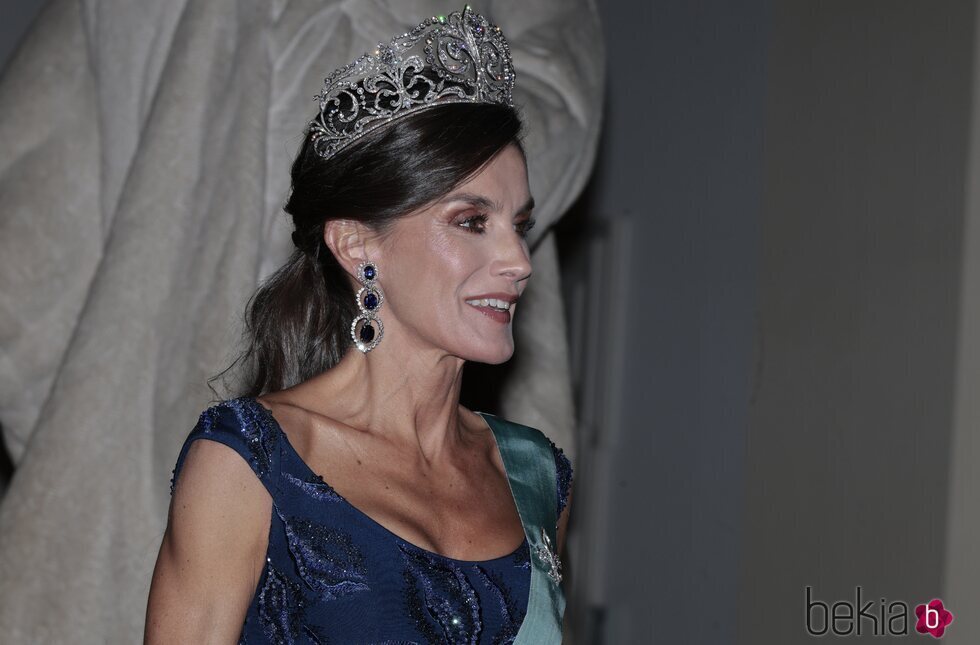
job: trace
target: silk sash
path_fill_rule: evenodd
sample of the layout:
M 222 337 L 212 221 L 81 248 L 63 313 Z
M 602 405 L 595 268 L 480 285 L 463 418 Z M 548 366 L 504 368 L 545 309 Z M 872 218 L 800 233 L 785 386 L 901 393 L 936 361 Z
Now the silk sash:
M 531 576 L 527 612 L 514 642 L 517 645 L 537 645 L 560 644 L 562 639 L 562 621 L 566 600 L 562 589 L 549 574 L 552 568 L 548 556 L 557 557 L 556 465 L 550 443 L 542 432 L 534 428 L 505 420 L 489 413 L 477 412 L 484 418 L 494 435 L 508 478 L 509 483 L 530 548 Z

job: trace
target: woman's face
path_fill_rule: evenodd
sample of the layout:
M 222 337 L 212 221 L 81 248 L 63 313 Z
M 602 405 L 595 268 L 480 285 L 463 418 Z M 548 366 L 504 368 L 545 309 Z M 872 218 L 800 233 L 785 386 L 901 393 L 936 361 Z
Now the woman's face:
M 478 173 L 433 204 L 399 219 L 382 241 L 375 260 L 385 299 L 379 315 L 385 327 L 385 342 L 403 349 L 438 350 L 467 360 L 495 364 L 508 360 L 514 352 L 512 321 L 532 270 L 525 235 L 530 226 L 532 203 L 524 158 L 516 144 L 507 146 Z

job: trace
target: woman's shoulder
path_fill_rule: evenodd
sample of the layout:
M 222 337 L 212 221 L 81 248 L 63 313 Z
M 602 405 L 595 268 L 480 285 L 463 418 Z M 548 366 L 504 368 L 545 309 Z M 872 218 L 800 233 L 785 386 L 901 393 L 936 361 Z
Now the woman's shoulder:
M 495 427 L 495 431 L 500 428 L 505 428 L 508 433 L 543 447 L 547 446 L 555 463 L 557 486 L 557 497 L 556 504 L 559 517 L 567 502 L 573 478 L 573 469 L 570 461 L 562 449 L 547 435 L 538 428 L 507 419 L 501 416 L 490 413 L 478 412 L 483 418 L 492 417 L 487 421 Z
M 241 623 L 238 611 L 246 606 L 257 584 L 267 550 L 274 499 L 267 480 L 257 476 L 264 457 L 259 449 L 254 457 L 249 447 L 249 438 L 268 436 L 267 429 L 257 427 L 255 412 L 242 401 L 223 401 L 204 410 L 180 451 L 171 486 L 172 497 L 165 531 L 151 585 L 148 614 L 158 614 L 158 621 L 175 612 L 184 617 L 183 626 Z M 236 634 L 240 628 L 227 627 Z M 182 643 L 188 638 L 176 638 Z
M 538 428 L 518 422 L 510 420 L 496 414 L 485 412 L 476 412 L 481 416 L 485 418 L 490 417 L 498 428 L 502 426 L 508 428 L 509 432 L 525 439 L 534 441 L 543 445 L 548 445 L 555 456 L 556 460 L 568 461 L 562 448 L 557 445 L 550 437 Z
M 280 432 L 269 410 L 262 406 L 255 398 L 243 396 L 214 403 L 201 412 L 197 422 L 188 435 L 178 457 L 171 482 L 171 494 L 186 457 L 193 443 L 200 439 L 210 440 L 228 446 L 247 462 L 256 476 L 269 488 L 278 466 Z

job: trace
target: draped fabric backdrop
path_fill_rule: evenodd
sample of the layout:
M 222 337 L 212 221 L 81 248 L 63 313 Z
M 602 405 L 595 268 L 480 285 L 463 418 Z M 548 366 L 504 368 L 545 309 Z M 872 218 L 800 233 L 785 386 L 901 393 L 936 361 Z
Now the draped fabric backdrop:
M 0 420 L 16 471 L 0 507 L 0 626 L 4 643 L 140 641 L 150 574 L 165 526 L 171 471 L 181 443 L 212 396 L 205 381 L 231 361 L 238 345 L 242 307 L 259 282 L 283 261 L 290 250 L 288 221 L 280 210 L 288 190 L 288 167 L 316 107 L 312 99 L 327 73 L 429 16 L 462 8 L 425 0 L 172 0 L 52 0 L 13 59 L 0 87 Z M 519 80 L 516 99 L 526 117 L 531 187 L 539 205 L 531 241 L 535 272 L 515 323 L 520 360 L 505 387 L 501 415 L 542 429 L 571 454 L 574 428 L 554 235 L 550 228 L 580 191 L 591 169 L 600 121 L 603 57 L 596 9 L 591 0 L 494 0 L 474 8 L 499 24 L 511 41 Z

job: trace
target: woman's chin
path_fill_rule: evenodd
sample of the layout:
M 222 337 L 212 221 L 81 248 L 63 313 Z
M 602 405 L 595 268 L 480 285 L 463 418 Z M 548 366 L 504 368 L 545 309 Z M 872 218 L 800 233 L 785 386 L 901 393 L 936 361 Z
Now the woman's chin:
M 493 347 L 486 347 L 471 351 L 466 353 L 464 357 L 466 361 L 495 365 L 504 363 L 511 359 L 514 353 L 514 347 L 513 343 L 509 343 L 505 346 Z

